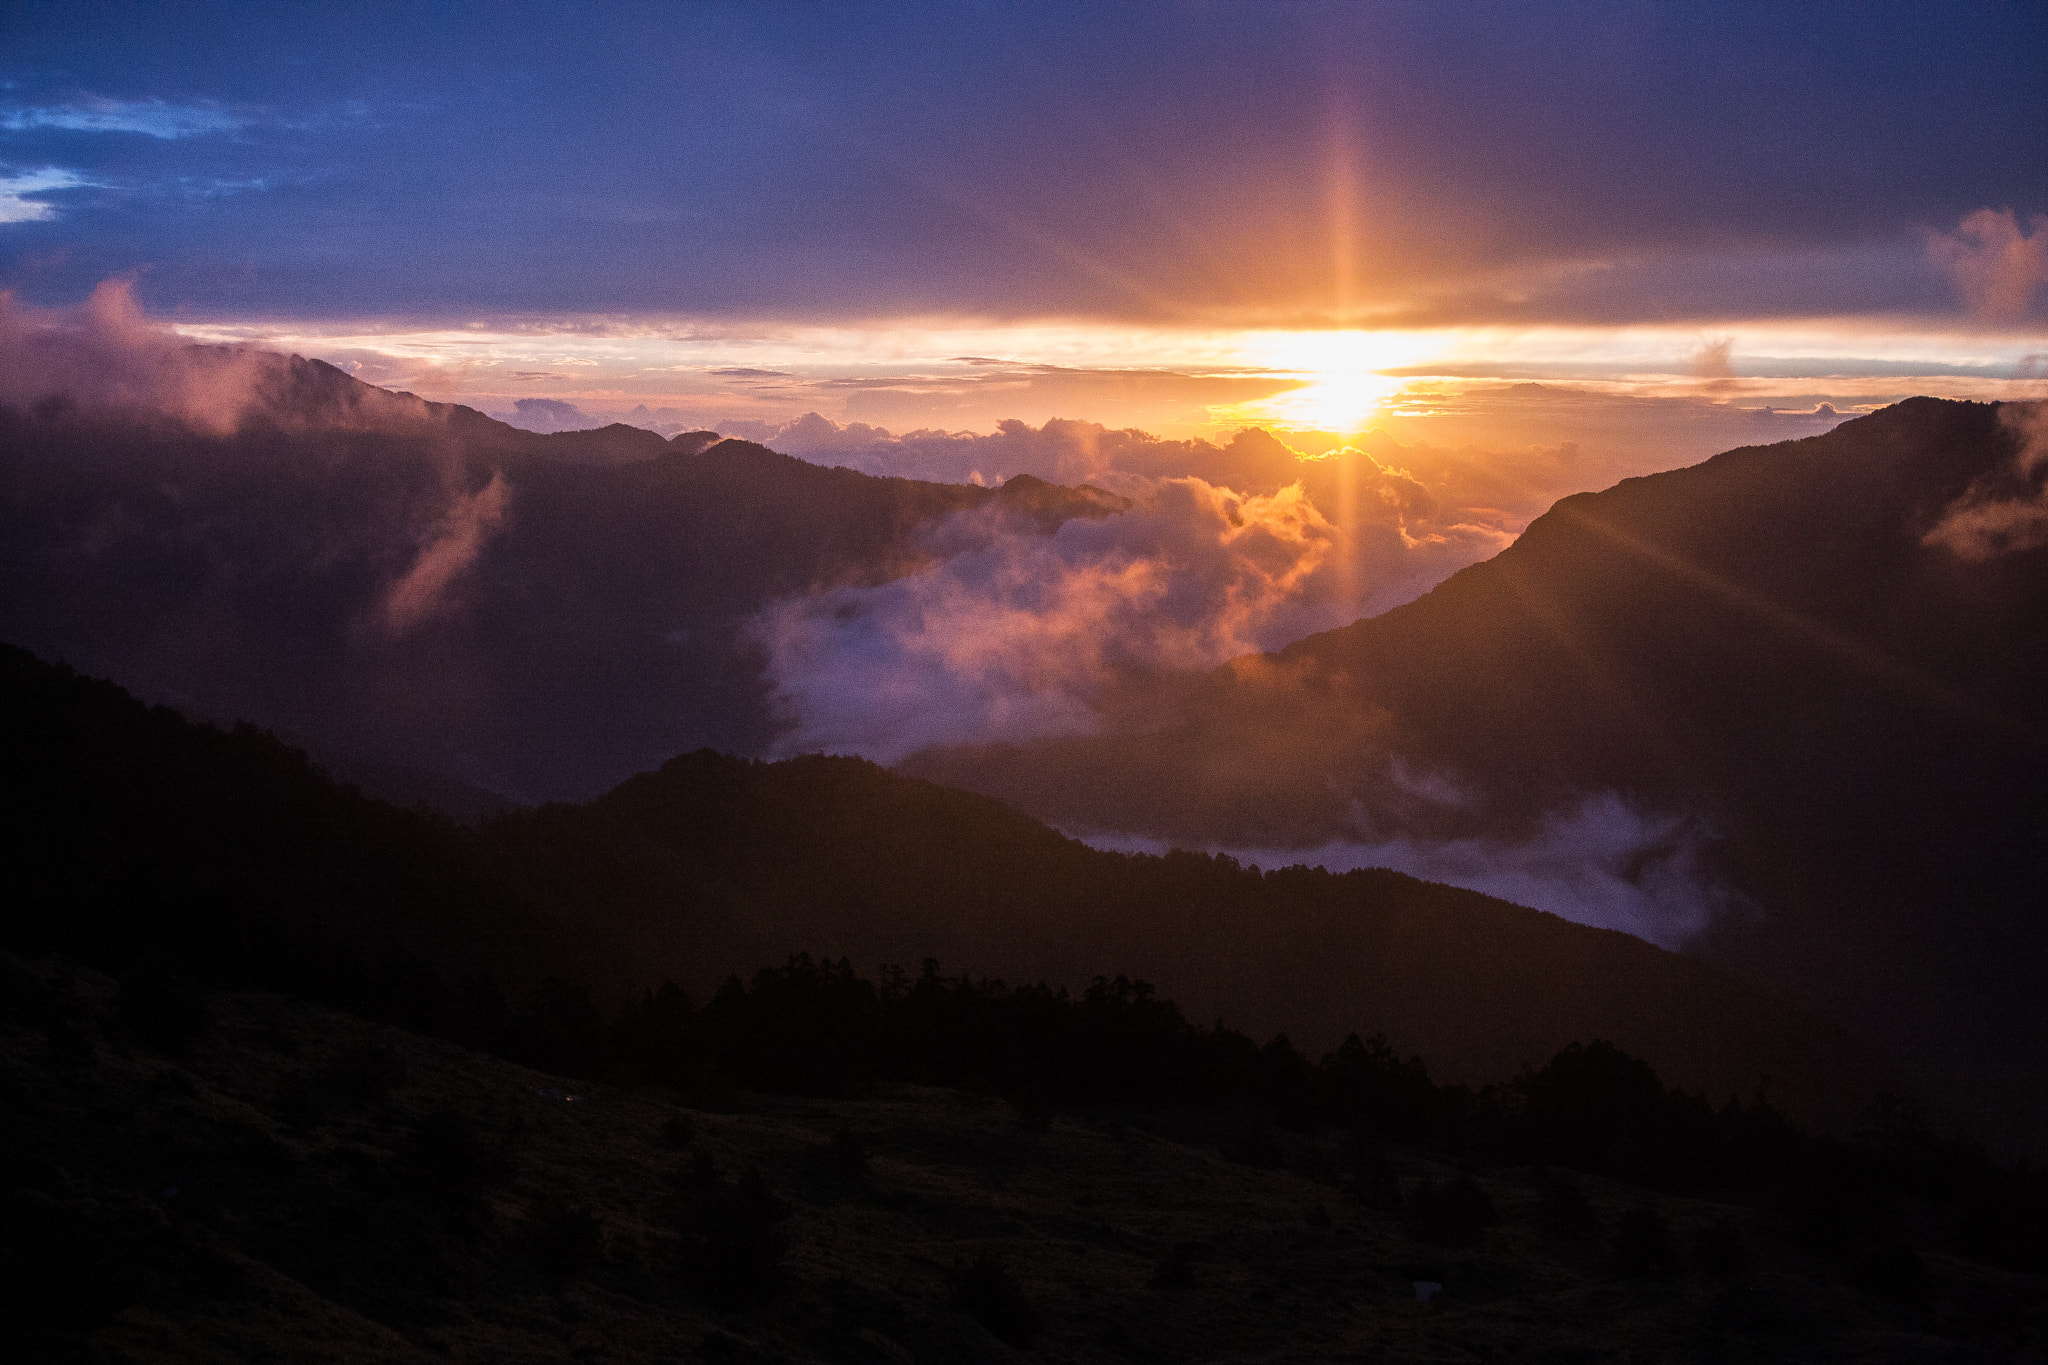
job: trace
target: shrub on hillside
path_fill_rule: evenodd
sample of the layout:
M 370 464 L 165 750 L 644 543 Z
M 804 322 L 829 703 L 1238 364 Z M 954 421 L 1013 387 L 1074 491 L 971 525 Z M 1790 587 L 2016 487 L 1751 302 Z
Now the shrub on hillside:
M 115 1012 L 124 1032 L 143 1047 L 171 1057 L 185 1057 L 214 1027 L 212 1009 L 205 990 L 186 976 L 165 972 L 144 972 L 128 978 L 121 987 Z
M 1365 1207 L 1383 1212 L 1396 1212 L 1401 1206 L 1401 1193 L 1397 1178 L 1380 1145 L 1355 1132 L 1347 1136 L 1343 1156 L 1344 1164 L 1350 1174 L 1348 1190 Z
M 380 1102 L 392 1090 L 404 1084 L 407 1077 L 407 1065 L 401 1054 L 387 1043 L 360 1043 L 345 1050 L 333 1059 L 324 1070 L 323 1076 L 333 1087 L 349 1097 L 368 1103 Z
M 954 1306 L 971 1316 L 997 1338 L 1017 1347 L 1028 1347 L 1044 1329 L 1043 1315 L 1029 1302 L 1008 1266 L 993 1253 L 985 1252 L 970 1265 L 955 1271 Z
M 1540 1195 L 1534 1218 L 1538 1230 L 1548 1237 L 1567 1242 L 1589 1242 L 1597 1238 L 1600 1230 L 1599 1221 L 1583 1191 L 1575 1181 L 1545 1169 L 1539 1169 L 1533 1182 Z
M 1680 1268 L 1668 1221 L 1653 1204 L 1644 1203 L 1629 1211 L 1618 1223 L 1612 1249 L 1615 1268 L 1621 1274 L 1630 1276 L 1657 1277 L 1673 1274 Z
M 726 1178 L 709 1155 L 700 1151 L 687 1171 L 676 1177 L 685 1194 L 680 1226 L 684 1263 L 711 1301 L 729 1306 L 746 1306 L 771 1296 L 782 1286 L 781 1266 L 790 1241 L 784 1225 L 791 1210 L 772 1192 L 758 1170 L 750 1170 L 734 1181 Z
M 1482 1239 L 1485 1229 L 1499 1220 L 1491 1198 L 1468 1176 L 1460 1176 L 1449 1182 L 1424 1182 L 1407 1199 L 1404 1223 L 1411 1235 L 1422 1241 L 1445 1246 L 1477 1246 Z
M 1733 1224 L 1726 1220 L 1698 1228 L 1691 1241 L 1691 1261 L 1699 1271 L 1712 1276 L 1725 1277 L 1742 1274 L 1750 1264 L 1750 1250 L 1740 1230 Z
M 529 1250 L 545 1275 L 557 1284 L 573 1279 L 597 1261 L 603 1246 L 602 1228 L 598 1219 L 586 1207 L 571 1204 L 553 1195 L 543 1195 L 529 1210 L 526 1240 Z
M 440 1108 L 415 1121 L 395 1153 L 400 1172 L 422 1191 L 444 1197 L 463 1197 L 510 1184 L 515 1173 L 511 1158 L 500 1146 L 485 1139 L 467 1117 L 454 1109 Z

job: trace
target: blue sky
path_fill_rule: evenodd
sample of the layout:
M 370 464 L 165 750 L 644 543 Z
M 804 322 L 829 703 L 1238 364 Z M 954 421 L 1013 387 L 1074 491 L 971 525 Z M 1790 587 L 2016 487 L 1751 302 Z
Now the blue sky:
M 2048 245 L 2048 6 L 2016 5 L 1249 4 L 1069 5 L 11 5 L 0 25 L 0 233 L 0 284 L 33 305 L 74 303 L 105 277 L 132 276 L 146 310 L 193 327 L 238 328 L 354 361 L 382 380 L 449 362 L 420 338 L 465 333 L 495 387 L 593 402 L 688 401 L 695 386 L 750 414 L 782 410 L 710 375 L 743 367 L 847 385 L 959 372 L 951 348 L 976 342 L 1007 360 L 1086 371 L 1284 369 L 1286 351 L 1228 339 L 1342 332 L 1437 338 L 1441 345 L 1365 347 L 1389 366 L 1678 374 L 1729 335 L 1734 378 L 1828 354 L 1845 368 L 2019 375 L 2048 332 L 2037 268 Z M 597 336 L 657 339 L 576 370 L 575 346 Z

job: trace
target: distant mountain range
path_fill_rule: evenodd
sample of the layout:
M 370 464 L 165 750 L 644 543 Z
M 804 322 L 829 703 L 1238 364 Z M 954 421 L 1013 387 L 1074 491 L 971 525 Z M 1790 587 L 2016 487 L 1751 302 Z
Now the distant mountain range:
M 2041 510 L 2038 411 L 1916 398 L 1808 440 L 1731 451 L 1700 465 L 1565 499 L 1498 557 L 1460 572 L 1410 605 L 1219 669 L 1184 707 L 1157 716 L 1145 732 L 922 754 L 905 770 L 995 795 L 1068 828 L 1138 831 L 1177 841 L 1255 847 L 1311 847 L 1329 840 L 1532 838 L 1546 816 L 1600 793 L 1693 823 L 1728 903 L 1692 949 L 1962 1077 L 2010 1066 L 2034 1078 L 2048 1058 L 2048 738 L 2048 552 L 2023 534 Z M 2005 527 L 2012 534 L 1972 540 L 1957 527 Z
M 62 405 L 0 414 L 0 636 L 117 678 L 193 714 L 257 721 L 316 749 L 326 761 L 392 796 L 481 811 L 497 792 L 525 800 L 595 794 L 630 773 L 697 746 L 759 753 L 777 731 L 747 620 L 771 599 L 820 587 L 885 581 L 931 561 L 919 532 L 951 513 L 978 508 L 1027 530 L 1122 509 L 1123 499 L 1019 477 L 999 490 L 881 478 L 819 467 L 704 431 L 664 438 L 627 426 L 541 436 L 469 410 L 376 389 L 318 361 L 262 355 L 253 399 L 233 435 L 209 435 L 174 423 Z
M 629 427 L 544 435 L 360 383 L 322 363 L 268 356 L 233 434 L 62 404 L 0 410 L 0 635 L 203 717 L 255 720 L 379 794 L 480 818 L 511 800 L 586 799 L 659 766 L 593 805 L 512 816 L 479 835 L 519 905 L 605 938 L 596 958 L 690 975 L 744 968 L 800 947 L 878 960 L 931 952 L 959 969 L 1040 976 L 1098 969 L 1156 974 L 1192 1011 L 1225 1010 L 1246 1028 L 1339 1029 L 1362 1008 L 1455 1074 L 1489 1075 L 1591 1030 L 1612 1035 L 1679 1081 L 1723 1087 L 1759 1071 L 1746 1049 L 1792 1056 L 1778 1023 L 1746 1025 L 1713 1044 L 1690 1030 L 1742 1012 L 1685 974 L 1713 964 L 1907 1055 L 1981 1113 L 2012 1103 L 2014 1129 L 2048 1125 L 2048 913 L 2048 538 L 2040 409 L 1915 399 L 1803 441 L 1731 451 L 1703 464 L 1564 499 L 1507 550 L 1394 611 L 1153 690 L 1107 734 L 917 754 L 908 774 L 990 795 L 1063 828 L 1317 860 L 1323 846 L 1454 843 L 1505 850 L 1557 835 L 1559 815 L 1600 803 L 1679 830 L 1716 912 L 1682 963 L 1605 936 L 1391 876 L 1258 875 L 1212 862 L 1120 863 L 992 806 L 961 806 L 853 763 L 758 767 L 690 752 L 765 753 L 782 731 L 749 622 L 775 599 L 906 576 L 948 552 L 928 531 L 963 511 L 1030 535 L 1126 509 L 1120 497 L 1018 477 L 999 490 L 863 476 L 696 431 L 669 440 Z M 1405 935 L 1484 924 L 1488 946 L 1419 947 Z M 1618 874 L 1647 884 L 1671 869 L 1648 851 Z M 929 819 L 955 831 L 943 852 L 913 832 Z M 1175 878 L 1203 909 L 1175 920 Z M 1632 1003 L 1601 1014 L 1601 979 Z M 717 839 L 750 849 L 733 871 Z

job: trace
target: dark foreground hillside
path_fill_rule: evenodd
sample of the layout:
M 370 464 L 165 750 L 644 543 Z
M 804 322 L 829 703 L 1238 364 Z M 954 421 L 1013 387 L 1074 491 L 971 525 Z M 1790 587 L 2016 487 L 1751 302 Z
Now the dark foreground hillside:
M 573 1082 L 276 995 L 168 991 L 144 978 L 123 983 L 52 959 L 0 958 L 0 1158 L 6 1172 L 0 1286 L 14 1358 L 75 1362 L 717 1360 L 772 1362 L 1511 1360 L 1552 1361 L 2037 1361 L 2048 1337 L 2042 1269 L 1974 1250 L 1967 1218 L 1937 1194 L 1867 1189 L 1854 1201 L 1716 1202 L 1561 1168 L 1460 1159 L 1334 1127 L 1276 1127 L 1251 1112 L 1098 1106 L 1044 1110 L 977 1091 L 890 1085 L 839 1101 L 732 1091 L 715 1102 L 674 1090 Z
M 13 651 L 0 655 L 6 858 L 16 891 L 0 920 L 0 1301 L 14 1349 L 37 1361 L 715 1359 L 770 1361 L 1537 1359 L 2025 1360 L 2039 1353 L 2048 1181 L 1996 1162 L 1902 1100 L 1878 1098 L 1829 1137 L 1786 1118 L 1780 1064 L 1827 1055 L 1800 1017 L 1647 945 L 1406 879 L 1255 872 L 1218 859 L 1129 859 L 1089 851 L 999 805 L 845 762 L 752 765 L 700 754 L 583 808 L 554 808 L 478 831 L 364 798 L 257 730 L 216 731 Z M 1151 941 L 1174 938 L 1258 1010 L 1372 1030 L 1405 976 L 1452 997 L 1447 1051 L 1521 1058 L 1489 1076 L 1429 1070 L 1413 1039 L 1253 1035 L 1196 1020 L 1126 973 Z M 737 923 L 800 942 L 883 932 L 894 949 L 1038 952 L 1074 989 L 793 958 L 704 992 L 624 988 L 675 961 L 698 972 L 753 943 Z M 1771 1085 L 1734 1098 L 1688 1092 L 1591 1028 L 1602 1020 L 1676 1047 L 1682 1064 L 1770 1066 Z M 1302 943 L 1353 958 L 1314 994 Z

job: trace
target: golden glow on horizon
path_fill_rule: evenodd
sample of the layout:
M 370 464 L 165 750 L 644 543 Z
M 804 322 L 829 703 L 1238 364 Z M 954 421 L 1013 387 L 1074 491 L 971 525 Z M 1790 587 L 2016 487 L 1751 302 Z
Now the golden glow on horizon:
M 588 318 L 503 320 L 466 327 L 301 322 L 178 324 L 174 330 L 197 342 L 247 342 L 331 360 L 373 383 L 501 411 L 523 396 L 567 400 L 609 421 L 638 405 L 679 410 L 675 420 L 700 425 L 744 418 L 781 422 L 815 411 L 835 421 L 866 420 L 902 432 L 920 427 L 988 431 L 1005 417 L 1092 419 L 1172 437 L 1221 434 L 1249 425 L 1352 434 L 1404 408 L 1419 381 L 1382 372 L 1443 367 L 1419 385 L 1433 404 L 1447 394 L 1527 381 L 1615 396 L 1695 398 L 1738 406 L 1870 405 L 1921 392 L 1990 399 L 2042 397 L 2038 355 L 2048 352 L 2048 339 L 1826 323 L 1750 325 L 1734 337 L 1737 376 L 1704 388 L 1695 361 L 1706 334 L 1683 327 L 1377 330 L 1174 329 L 1053 321 L 1014 324 L 936 319 L 816 326 Z M 927 408 L 871 416 L 855 400 L 875 388 L 929 400 Z M 1270 378 L 1266 396 L 1219 403 L 1204 381 L 1254 390 Z M 1770 357 L 1775 377 L 1740 378 L 1744 359 Z M 1985 367 L 1991 374 L 1958 374 L 1951 366 Z M 1177 386 L 1155 377 L 1191 377 Z
M 1255 334 L 1245 338 L 1245 354 L 1277 370 L 1298 372 L 1309 381 L 1306 386 L 1271 398 L 1211 409 L 1220 423 L 1251 421 L 1284 428 L 1348 432 L 1363 430 L 1410 381 L 1379 371 L 1418 364 L 1442 349 L 1443 339 L 1435 333 L 1342 331 Z

